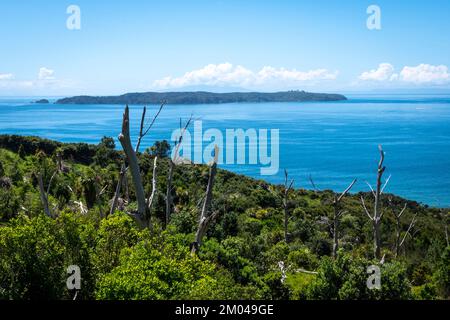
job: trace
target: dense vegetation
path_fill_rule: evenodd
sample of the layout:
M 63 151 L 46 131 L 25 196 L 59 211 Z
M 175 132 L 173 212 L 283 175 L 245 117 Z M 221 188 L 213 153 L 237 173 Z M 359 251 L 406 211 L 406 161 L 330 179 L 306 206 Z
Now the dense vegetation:
M 75 294 L 66 288 L 67 270 L 68 265 L 79 265 L 82 277 L 81 288 L 76 299 L 392 299 L 448 299 L 450 294 L 450 250 L 445 235 L 449 211 L 428 207 L 387 194 L 382 198 L 383 218 L 381 226 L 383 262 L 373 259 L 372 224 L 361 207 L 360 196 L 371 197 L 371 193 L 347 195 L 342 200 L 343 213 L 340 226 L 340 248 L 336 258 L 332 257 L 332 234 L 329 226 L 333 215 L 332 200 L 335 196 L 332 191 L 291 190 L 286 205 L 289 215 L 287 239 L 284 234 L 283 186 L 276 186 L 218 169 L 213 191 L 212 209 L 220 213 L 210 226 L 197 254 L 191 254 L 190 248 L 198 222 L 199 211 L 208 181 L 209 166 L 185 164 L 175 166 L 173 180 L 173 214 L 169 224 L 165 224 L 165 193 L 169 168 L 168 143 L 159 143 L 138 155 L 146 192 L 151 194 L 154 156 L 158 155 L 156 199 L 151 212 L 152 228 L 141 228 L 129 214 L 136 207 L 135 192 L 130 176 L 125 180 L 123 198 L 116 212 L 108 214 L 123 161 L 123 154 L 115 149 L 114 139 L 104 138 L 98 145 L 66 144 L 32 137 L 0 136 L 0 299 L 71 299 Z M 381 269 L 381 289 L 368 289 L 366 267 L 377 264 Z M 394 214 L 400 211 L 406 202 L 406 210 L 400 222 L 401 236 L 405 241 L 396 258 L 394 252 L 396 220 Z M 45 215 L 39 187 L 39 175 L 47 192 L 52 217 Z M 416 214 L 418 219 L 414 229 L 406 233 L 410 220 Z
M 78 96 L 67 98 L 57 100 L 57 104 L 146 104 L 157 104 L 161 101 L 165 101 L 169 104 L 212 104 L 225 103 L 248 102 L 292 102 L 315 101 L 333 101 L 346 100 L 345 96 L 339 94 L 313 93 L 302 91 L 290 91 L 269 93 L 251 92 L 216 93 L 199 91 L 197 92 L 157 92 L 135 93 L 129 93 L 118 96 Z

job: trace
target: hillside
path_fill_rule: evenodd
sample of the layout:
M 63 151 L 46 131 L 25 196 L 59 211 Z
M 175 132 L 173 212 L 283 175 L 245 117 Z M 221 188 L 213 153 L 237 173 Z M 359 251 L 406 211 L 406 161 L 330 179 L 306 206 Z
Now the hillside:
M 158 104 L 164 101 L 169 104 L 214 104 L 225 103 L 248 102 L 297 102 L 320 101 L 335 101 L 346 100 L 345 96 L 339 94 L 313 93 L 302 91 L 290 91 L 270 93 L 249 92 L 216 93 L 199 91 L 197 92 L 159 92 L 129 93 L 118 96 L 78 96 L 60 99 L 56 101 L 56 104 L 149 104 Z
M 211 170 L 207 165 L 175 165 L 170 194 L 173 200 L 171 219 L 166 225 L 166 189 L 169 170 L 168 150 L 160 144 L 138 155 L 146 197 L 151 194 L 154 158 L 158 156 L 156 174 L 156 194 L 150 214 L 151 225 L 144 227 L 137 222 L 132 213 L 137 209 L 136 191 L 129 175 L 125 181 L 123 195 L 115 213 L 109 213 L 119 176 L 123 154 L 116 150 L 113 139 L 105 138 L 97 145 L 65 144 L 39 138 L 1 135 L 0 143 L 0 299 L 72 299 L 74 292 L 66 289 L 66 270 L 69 265 L 80 266 L 82 281 L 76 299 L 448 299 L 450 286 L 450 250 L 445 239 L 448 211 L 428 207 L 388 194 L 382 197 L 383 216 L 381 225 L 383 264 L 373 258 L 372 224 L 362 209 L 360 197 L 365 196 L 368 209 L 372 210 L 371 193 L 348 194 L 343 198 L 339 237 L 340 247 L 336 259 L 332 258 L 333 235 L 331 231 L 334 193 L 330 190 L 318 191 L 296 189 L 287 193 L 287 206 L 283 206 L 286 188 L 218 169 L 212 193 L 211 211 L 218 214 L 208 229 L 196 255 L 191 253 L 200 211 Z M 381 290 L 371 290 L 366 287 L 366 267 L 373 264 L 380 266 L 382 274 Z M 405 239 L 396 258 L 393 249 L 396 237 L 396 221 L 394 216 L 406 205 L 399 227 L 400 237 Z M 50 215 L 45 215 L 43 193 L 47 198 Z M 412 231 L 407 231 L 413 216 L 418 219 Z M 284 227 L 286 211 L 289 216 L 286 231 Z

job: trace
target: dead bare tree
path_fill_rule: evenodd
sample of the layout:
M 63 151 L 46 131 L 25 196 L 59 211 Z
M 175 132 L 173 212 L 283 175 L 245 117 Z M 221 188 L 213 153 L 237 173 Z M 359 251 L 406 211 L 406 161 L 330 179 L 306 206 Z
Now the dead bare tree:
M 372 193 L 374 197 L 374 201 L 373 214 L 371 215 L 368 210 L 365 203 L 364 199 L 361 195 L 361 203 L 365 213 L 372 222 L 373 227 L 374 247 L 374 255 L 376 259 L 381 259 L 381 232 L 380 230 L 382 214 L 381 207 L 381 196 L 383 193 L 386 186 L 389 181 L 390 176 L 382 186 L 382 177 L 384 172 L 386 168 L 383 164 L 384 162 L 385 155 L 381 145 L 379 145 L 380 159 L 378 165 L 377 174 L 377 178 L 376 191 L 368 184 L 371 189 Z
M 200 216 L 198 227 L 196 234 L 194 243 L 192 244 L 191 253 L 195 255 L 201 245 L 203 236 L 204 236 L 210 223 L 215 219 L 219 212 L 220 211 L 216 211 L 210 214 L 209 213 L 211 205 L 212 199 L 212 192 L 217 169 L 219 150 L 218 146 L 216 144 L 214 151 L 214 158 L 210 168 L 209 175 L 208 183 L 204 200 Z
M 401 219 L 407 208 L 407 203 L 405 203 L 403 207 L 398 214 L 396 213 L 395 213 L 393 204 L 392 197 L 389 197 L 388 201 L 389 205 L 392 209 L 392 213 L 394 216 L 396 223 L 395 232 L 394 255 L 396 259 L 399 256 L 401 247 L 402 247 L 405 242 L 406 238 L 408 234 L 412 236 L 411 231 L 417 221 L 416 218 L 417 215 L 414 215 L 408 227 L 406 232 L 401 241 L 401 232 L 402 230 Z
M 404 206 L 398 214 L 395 213 L 393 209 L 393 214 L 396 221 L 396 234 L 394 247 L 395 253 L 395 257 L 397 257 L 399 253 L 400 246 L 401 228 L 401 218 L 407 207 L 407 205 L 405 202 Z M 389 198 L 389 203 L 392 209 L 392 200 L 393 199 Z
M 288 173 L 286 169 L 284 170 L 285 178 L 283 194 L 283 200 L 284 220 L 284 238 L 286 243 L 288 243 L 288 228 L 289 218 L 288 201 L 289 193 L 292 189 L 292 187 L 294 182 L 293 178 L 288 185 Z
M 128 167 L 130 171 L 135 189 L 136 197 L 138 205 L 137 213 L 133 214 L 136 219 L 143 227 L 149 227 L 148 216 L 146 213 L 147 207 L 147 202 L 144 191 L 140 169 L 137 156 L 138 148 L 142 139 L 148 132 L 154 122 L 153 120 L 147 130 L 143 131 L 145 118 L 146 108 L 144 108 L 143 115 L 141 121 L 140 132 L 137 146 L 134 150 L 131 143 L 130 132 L 129 108 L 127 105 L 123 114 L 122 131 L 118 138 L 122 146 L 128 162 Z M 114 205 L 115 200 L 113 200 Z
M 404 243 L 405 243 L 406 237 L 408 234 L 412 236 L 411 231 L 414 227 L 417 221 L 416 218 L 417 214 L 415 215 L 414 216 L 408 226 L 408 228 L 401 241 L 400 239 L 402 230 L 401 219 L 401 218 L 406 211 L 407 204 L 405 202 L 405 204 L 398 214 L 392 209 L 392 215 L 393 213 L 395 220 L 395 232 L 394 255 L 396 259 L 400 253 L 400 250 Z M 392 198 L 390 196 L 388 200 L 389 202 L 389 207 L 393 208 L 392 202 Z
M 349 192 L 354 185 L 358 179 L 354 179 L 346 189 L 339 195 L 335 193 L 332 205 L 333 205 L 334 210 L 333 215 L 333 248 L 332 255 L 333 253 L 333 258 L 336 258 L 339 247 L 339 230 L 340 220 L 341 216 L 346 212 L 341 208 L 341 201 L 345 195 Z
M 140 130 L 138 138 L 134 152 L 137 156 L 143 138 L 147 135 L 150 130 L 161 112 L 166 102 L 163 102 L 155 115 L 148 126 L 145 122 L 146 114 L 146 107 L 144 107 L 141 118 L 140 126 Z M 117 207 L 119 201 L 121 190 L 122 185 L 126 182 L 126 175 L 128 171 L 129 167 L 125 166 L 125 162 L 121 167 L 118 181 L 110 210 L 110 214 L 114 213 Z M 128 120 L 128 136 L 129 134 L 129 118 Z M 129 144 L 131 148 L 132 152 L 131 142 L 130 138 L 127 139 L 130 140 Z M 127 104 L 126 109 L 127 113 L 129 113 L 128 108 Z M 122 128 L 122 132 L 124 123 L 123 121 Z M 120 134 L 119 136 L 119 142 L 120 140 Z M 128 160 L 128 156 L 126 153 L 127 158 Z M 128 186 L 125 187 L 128 188 Z
M 181 129 L 181 119 L 180 122 L 180 127 L 181 131 L 177 141 L 175 141 L 175 147 L 173 157 L 169 157 L 169 168 L 167 180 L 166 195 L 166 214 L 165 218 L 166 226 L 169 225 L 172 208 L 173 203 L 172 196 L 172 183 L 175 166 L 178 161 L 178 157 L 179 149 L 182 143 L 184 135 L 192 120 L 192 114 L 186 123 L 183 129 Z

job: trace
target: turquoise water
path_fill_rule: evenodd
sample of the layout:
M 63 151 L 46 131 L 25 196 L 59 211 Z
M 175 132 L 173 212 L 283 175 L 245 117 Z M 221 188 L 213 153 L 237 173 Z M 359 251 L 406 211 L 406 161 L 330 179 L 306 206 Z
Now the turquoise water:
M 359 179 L 353 191 L 369 191 L 365 181 L 374 182 L 376 175 L 376 167 L 379 156 L 376 145 L 382 144 L 386 153 L 386 176 L 392 175 L 387 191 L 404 197 L 431 205 L 450 206 L 450 95 L 394 95 L 388 96 L 348 95 L 350 101 L 318 103 L 279 103 L 200 105 L 167 105 L 150 134 L 144 141 L 143 148 L 152 145 L 155 140 L 169 139 L 173 129 L 178 128 L 180 116 L 185 119 L 192 115 L 203 122 L 203 129 L 218 128 L 225 134 L 225 129 L 272 128 L 280 130 L 280 172 L 273 176 L 260 176 L 260 165 L 225 165 L 221 167 L 240 173 L 278 183 L 283 181 L 283 168 L 287 169 L 295 182 L 296 187 L 311 188 L 308 178 L 311 173 L 318 188 L 340 190 L 346 187 L 354 177 Z M 29 103 L 30 99 L 0 99 L 0 133 L 28 135 L 35 135 L 65 142 L 80 142 L 97 143 L 103 135 L 117 137 L 120 129 L 123 106 L 115 105 L 42 105 Z M 141 106 L 131 106 L 132 132 L 137 135 Z M 150 106 L 149 114 L 156 110 L 158 106 Z

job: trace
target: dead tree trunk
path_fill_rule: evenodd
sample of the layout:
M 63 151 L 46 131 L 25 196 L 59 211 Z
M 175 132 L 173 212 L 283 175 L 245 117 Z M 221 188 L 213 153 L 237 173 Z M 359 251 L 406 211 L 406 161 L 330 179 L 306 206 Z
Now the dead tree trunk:
M 172 186 L 173 174 L 175 165 L 172 159 L 170 157 L 169 160 L 169 168 L 167 181 L 166 196 L 166 213 L 165 217 L 166 227 L 169 223 L 171 214 L 172 206 Z
M 144 107 L 141 119 L 140 127 L 140 131 L 138 139 L 135 150 L 136 155 L 139 151 L 140 145 L 143 138 L 147 135 L 149 131 L 152 127 L 163 108 L 166 102 L 162 102 L 158 111 L 153 118 L 153 119 L 149 125 L 144 132 L 145 123 L 146 107 Z M 124 183 L 126 183 L 126 174 L 128 170 L 124 163 L 121 168 L 115 194 L 113 199 L 112 204 L 110 211 L 110 214 L 114 213 L 117 207 L 118 201 L 119 201 L 121 188 Z M 128 185 L 126 185 L 126 197 L 128 200 Z M 128 106 L 125 108 L 128 109 Z
M 285 175 L 285 179 L 283 197 L 284 220 L 284 238 L 286 243 L 288 243 L 288 226 L 289 220 L 288 199 L 289 193 L 292 188 L 294 181 L 295 180 L 291 180 L 290 184 L 288 186 L 288 174 L 287 170 L 284 170 Z
M 152 228 L 151 219 L 151 212 L 154 200 L 157 190 L 157 183 L 156 185 L 157 179 L 157 156 L 155 156 L 154 160 L 152 176 L 152 190 L 148 200 L 147 203 L 148 210 L 147 211 L 148 216 L 146 220 L 148 221 L 148 224 L 150 229 Z
M 214 155 L 214 159 L 210 169 L 208 183 L 206 191 L 205 199 L 202 208 L 198 228 L 196 234 L 194 243 L 192 245 L 191 253 L 195 255 L 201 245 L 203 236 L 204 236 L 211 221 L 213 221 L 218 214 L 218 210 L 210 215 L 209 212 L 211 206 L 212 198 L 212 192 L 214 184 L 215 177 L 217 170 L 217 166 L 219 150 L 217 146 L 215 146 Z
M 125 111 L 123 115 L 122 130 L 118 138 L 126 155 L 128 162 L 129 167 L 135 188 L 135 191 L 138 204 L 138 214 L 141 218 L 145 217 L 146 207 L 146 202 L 139 165 L 136 153 L 132 146 L 130 137 L 129 110 L 128 106 L 126 106 Z
M 381 235 L 380 231 L 381 215 L 381 198 L 382 176 L 385 170 L 385 166 L 383 166 L 384 158 L 384 153 L 380 145 L 379 147 L 380 153 L 380 159 L 377 172 L 377 181 L 375 197 L 374 208 L 374 240 L 375 248 L 374 250 L 376 259 L 379 259 L 381 255 Z
M 51 210 L 50 212 L 48 201 L 48 196 L 44 188 L 42 173 L 40 173 L 37 175 L 39 188 L 41 201 L 43 206 L 44 212 L 47 216 L 52 217 Z
M 339 195 L 335 194 L 333 202 L 334 213 L 333 214 L 333 248 L 332 255 L 333 253 L 333 258 L 336 258 L 339 247 L 339 229 L 340 219 L 342 215 L 343 215 L 345 211 L 341 210 L 341 201 L 345 195 L 349 192 L 355 183 L 356 183 L 357 179 L 354 179 L 350 185 Z
M 379 145 L 380 156 L 380 160 L 378 165 L 377 174 L 377 182 L 375 191 L 371 188 L 374 199 L 374 204 L 373 215 L 370 214 L 365 204 L 363 196 L 361 199 L 362 205 L 367 215 L 372 222 L 373 229 L 374 247 L 374 255 L 376 259 L 381 259 L 381 230 L 380 232 L 382 214 L 381 209 L 381 196 L 389 180 L 389 177 L 386 181 L 384 185 L 382 185 L 382 177 L 384 172 L 386 168 L 383 164 L 385 155 L 382 149 L 381 145 Z

